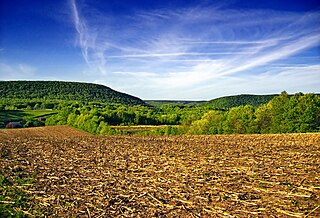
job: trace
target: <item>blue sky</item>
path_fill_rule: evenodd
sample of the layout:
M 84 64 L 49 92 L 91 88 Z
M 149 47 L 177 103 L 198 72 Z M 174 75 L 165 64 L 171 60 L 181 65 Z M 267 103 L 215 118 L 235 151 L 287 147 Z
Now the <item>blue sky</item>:
M 284 90 L 290 93 L 303 92 L 320 92 L 320 5 L 317 0 L 265 1 L 239 1 L 235 0 L 213 1 L 194 1 L 178 0 L 174 1 L 148 0 L 58 0 L 54 1 L 44 0 L 1 0 L 0 7 L 0 80 L 55 80 L 92 82 L 106 85 L 116 90 L 128 93 L 144 99 L 166 99 L 207 100 L 223 96 L 238 94 L 262 94 L 279 93 Z

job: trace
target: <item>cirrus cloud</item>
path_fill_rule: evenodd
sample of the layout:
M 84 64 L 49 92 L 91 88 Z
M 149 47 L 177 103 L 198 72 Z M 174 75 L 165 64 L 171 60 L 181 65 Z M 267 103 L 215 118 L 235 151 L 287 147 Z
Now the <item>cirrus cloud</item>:
M 78 35 L 78 44 L 81 49 L 83 57 L 95 76 L 95 80 L 118 89 L 129 92 L 143 98 L 178 98 L 182 99 L 191 98 L 195 99 L 212 98 L 217 94 L 205 95 L 197 90 L 202 90 L 207 86 L 207 94 L 217 89 L 223 89 L 221 81 L 227 80 L 241 91 L 245 89 L 238 86 L 240 80 L 245 87 L 254 76 L 265 79 L 264 75 L 268 75 L 268 79 L 258 80 L 257 86 L 261 87 L 260 82 L 264 81 L 275 90 L 282 90 L 290 86 L 289 81 L 299 81 L 307 86 L 308 81 L 302 81 L 297 78 L 307 78 L 301 69 L 308 70 L 312 69 L 313 78 L 317 78 L 317 67 L 314 63 L 319 56 L 312 55 L 313 62 L 307 59 L 307 51 L 312 52 L 320 46 L 320 25 L 318 21 L 320 17 L 320 12 L 316 11 L 304 13 L 254 9 L 248 10 L 238 10 L 219 7 L 204 7 L 170 8 L 155 10 L 138 10 L 128 14 L 112 15 L 91 7 L 84 2 L 80 4 L 75 0 L 70 0 L 72 15 L 72 20 Z M 297 55 L 303 59 L 307 67 L 296 67 L 294 59 Z M 275 70 L 270 65 L 281 61 L 284 65 L 281 72 Z M 278 75 L 288 75 L 294 79 L 287 80 Z M 275 78 L 282 79 L 279 83 L 270 82 Z M 260 89 L 251 85 L 252 92 Z M 196 91 L 187 95 L 186 89 Z

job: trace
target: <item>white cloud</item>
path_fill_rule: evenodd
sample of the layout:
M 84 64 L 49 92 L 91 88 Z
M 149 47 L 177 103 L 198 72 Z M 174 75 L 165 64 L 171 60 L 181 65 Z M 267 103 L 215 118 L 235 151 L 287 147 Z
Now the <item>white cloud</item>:
M 128 72 L 120 71 L 116 71 L 111 73 L 114 74 L 123 76 L 138 77 L 148 78 L 152 77 L 156 77 L 157 75 L 158 74 L 147 72 Z
M 11 65 L 4 63 L 0 63 L 0 78 L 4 80 L 11 80 L 20 79 L 18 80 L 25 79 L 29 79 L 35 76 L 37 71 L 38 70 L 34 67 L 29 65 L 23 64 Z
M 231 90 L 238 89 L 238 94 L 245 90 L 247 82 L 239 83 L 243 79 L 247 81 L 246 72 L 254 72 L 258 79 L 268 71 L 268 81 L 272 81 L 269 86 L 276 83 L 282 91 L 288 85 L 283 75 L 287 75 L 291 82 L 300 81 L 294 77 L 306 78 L 305 74 L 301 77 L 301 72 L 290 64 L 291 57 L 311 48 L 319 47 L 320 41 L 320 35 L 319 12 L 312 12 L 304 14 L 269 10 L 230 10 L 219 7 L 198 7 L 177 9 L 146 11 L 137 11 L 131 14 L 112 17 L 87 6 L 78 4 L 75 0 L 70 0 L 74 24 L 78 34 L 79 44 L 84 58 L 94 75 L 96 80 L 115 88 L 146 98 L 154 96 L 161 96 L 161 98 L 192 98 L 201 98 L 211 92 L 212 97 L 216 96 L 212 88 L 225 89 L 220 84 L 225 84 Z M 272 68 L 271 64 L 286 59 L 282 74 Z M 258 88 L 262 87 L 260 82 L 256 82 Z M 307 80 L 299 83 L 307 85 Z M 275 79 L 284 80 L 277 83 Z M 207 86 L 207 93 L 203 88 Z M 306 61 L 306 67 L 310 64 Z M 256 85 L 250 83 L 250 87 Z
M 71 0 L 70 2 L 73 22 L 79 37 L 78 38 L 79 45 L 81 49 L 83 58 L 89 66 L 99 71 L 104 74 L 105 70 L 104 69 L 106 62 L 105 52 L 108 47 L 107 44 L 108 43 L 100 44 L 97 43 L 99 32 L 96 31 L 94 27 L 90 29 L 90 24 L 88 24 L 81 14 L 81 12 L 78 7 L 75 0 Z

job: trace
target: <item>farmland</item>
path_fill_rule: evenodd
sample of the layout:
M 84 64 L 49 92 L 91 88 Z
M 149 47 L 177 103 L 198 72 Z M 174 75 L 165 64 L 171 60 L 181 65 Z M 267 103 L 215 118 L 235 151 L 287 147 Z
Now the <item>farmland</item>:
M 13 211 L 40 216 L 87 217 L 112 217 L 116 216 L 129 217 L 253 217 L 266 217 L 320 217 L 320 134 L 291 134 L 245 135 L 183 136 L 144 137 L 132 136 L 89 136 L 68 127 L 58 127 L 54 130 L 43 126 L 42 129 L 30 129 L 28 134 L 24 133 L 25 129 L 10 133 L 0 130 L 0 163 L 2 178 L 8 181 L 2 189 L 8 184 L 24 193 L 28 199 L 24 206 L 15 206 L 17 203 L 12 196 L 3 194 L 0 205 Z M 32 177 L 32 182 L 15 184 L 17 178 L 25 181 Z M 61 133 L 55 136 L 54 131 Z
M 52 115 L 57 114 L 57 112 L 52 110 L 0 110 L 0 128 L 4 127 L 7 123 L 14 121 L 32 120 L 36 120 L 39 117 L 48 117 Z
M 0 131 L 0 138 L 10 138 L 21 137 L 25 138 L 25 137 L 29 138 L 38 137 L 62 137 L 83 136 L 87 136 L 92 135 L 83 131 L 77 130 L 73 128 L 65 126 L 50 126 L 46 127 L 37 127 L 21 129 L 5 129 Z

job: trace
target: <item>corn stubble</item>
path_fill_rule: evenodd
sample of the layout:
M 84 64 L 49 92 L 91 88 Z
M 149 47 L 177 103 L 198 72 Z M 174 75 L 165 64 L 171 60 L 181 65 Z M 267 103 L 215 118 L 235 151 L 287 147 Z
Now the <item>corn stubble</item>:
M 30 210 L 25 212 L 31 214 L 34 207 L 41 209 L 43 216 L 84 217 L 205 217 L 319 217 L 320 213 L 320 134 L 287 134 L 285 135 L 228 135 L 206 136 L 151 137 L 117 136 L 100 137 L 94 136 L 44 137 L 10 137 L 0 139 L 1 152 L 0 165 L 6 175 L 10 178 L 19 168 L 22 174 L 35 175 L 35 182 L 22 188 L 30 197 Z

